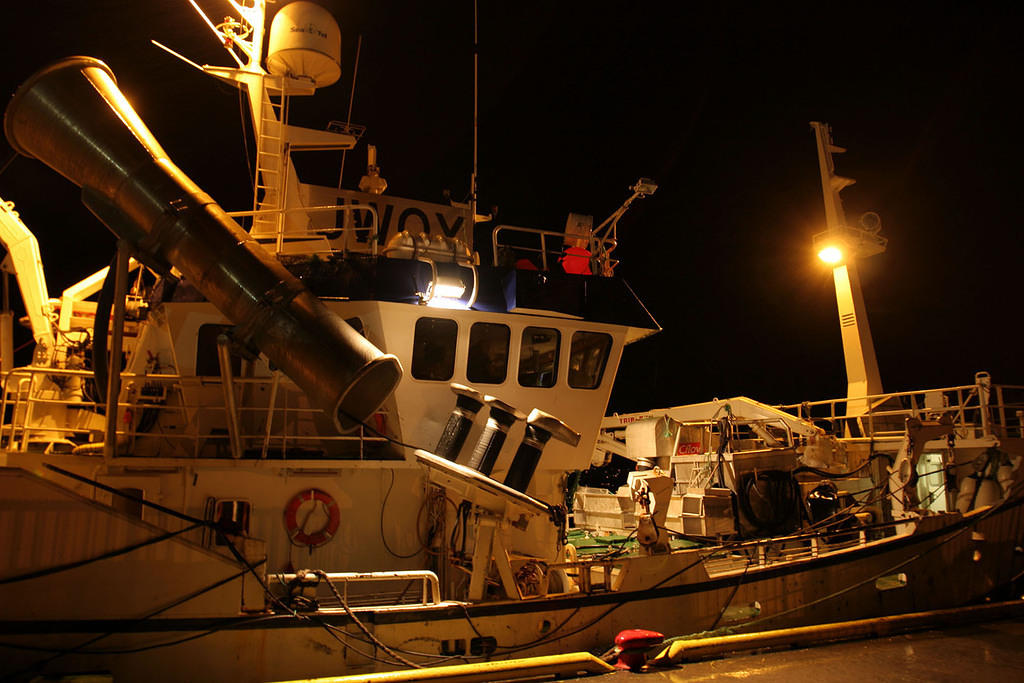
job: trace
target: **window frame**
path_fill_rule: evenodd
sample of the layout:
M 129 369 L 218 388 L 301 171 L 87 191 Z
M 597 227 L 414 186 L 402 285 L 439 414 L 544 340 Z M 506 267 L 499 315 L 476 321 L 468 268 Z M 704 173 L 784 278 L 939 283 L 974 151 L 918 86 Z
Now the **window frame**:
M 505 323 L 497 322 L 478 321 L 473 323 L 470 328 L 465 374 L 467 381 L 476 384 L 503 384 L 508 381 L 509 363 L 511 356 L 511 327 Z M 474 340 L 474 332 L 484 328 L 502 328 L 505 334 L 502 371 L 500 379 L 496 379 L 497 375 L 479 375 L 475 373 L 474 366 L 482 361 L 486 363 L 489 359 L 482 359 L 474 355 L 474 347 L 480 345 L 485 341 L 492 341 L 492 339 Z M 489 347 L 484 351 L 489 352 L 494 347 Z
M 606 332 L 587 330 L 574 330 L 570 339 L 570 345 L 567 378 L 568 386 L 573 389 L 590 390 L 598 389 L 602 385 L 605 373 L 614 343 L 614 338 Z M 593 384 L 574 384 L 574 375 L 579 376 L 580 372 L 574 372 L 573 367 L 577 336 L 586 335 L 593 337 L 603 337 L 606 341 L 599 367 L 598 366 Z
M 423 381 L 450 382 L 454 376 L 456 363 L 457 347 L 459 336 L 459 325 L 455 319 L 432 316 L 421 316 L 415 321 L 410 362 L 410 374 L 413 379 Z M 443 350 L 446 355 L 440 360 L 446 364 L 447 374 L 435 372 L 430 372 L 428 368 L 424 368 L 423 363 L 432 363 L 433 361 L 422 356 L 420 350 L 427 344 L 431 344 Z M 427 339 L 421 336 L 428 333 L 421 331 L 421 325 L 425 323 L 429 324 L 433 323 L 440 327 L 451 327 L 452 331 L 450 347 L 445 344 L 446 340 L 437 338 Z
M 520 335 L 519 354 L 517 372 L 517 382 L 520 386 L 528 388 L 551 388 L 557 385 L 560 368 L 562 332 L 559 328 L 534 325 L 523 327 Z M 526 337 L 533 330 L 553 332 L 555 337 L 554 352 L 550 383 L 541 384 L 533 383 L 524 383 L 524 363 L 526 359 L 525 349 L 527 348 Z M 542 377 L 547 373 L 542 371 L 530 373 Z M 533 345 L 531 341 L 530 345 L 531 349 Z

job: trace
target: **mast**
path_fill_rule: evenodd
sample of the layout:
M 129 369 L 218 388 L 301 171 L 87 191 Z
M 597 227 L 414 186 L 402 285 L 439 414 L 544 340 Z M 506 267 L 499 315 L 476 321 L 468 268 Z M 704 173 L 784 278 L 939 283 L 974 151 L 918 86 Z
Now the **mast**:
M 341 65 L 336 63 L 333 75 L 308 73 L 300 70 L 303 66 L 315 68 L 330 56 L 331 48 L 318 52 L 306 63 L 291 64 L 287 59 L 276 58 L 273 45 L 276 28 L 270 30 L 270 45 L 265 59 L 264 49 L 266 0 L 250 0 L 251 6 L 232 0 L 231 4 L 240 18 L 227 18 L 215 25 L 194 0 L 188 0 L 235 63 L 236 67 L 199 66 L 163 45 L 157 45 L 202 71 L 243 91 L 248 99 L 256 148 L 256 166 L 254 170 L 252 211 L 232 214 L 253 216 L 251 234 L 258 238 L 273 239 L 276 251 L 282 251 L 285 239 L 308 237 L 309 219 L 300 200 L 299 179 L 289 157 L 292 151 L 327 151 L 352 149 L 358 140 L 352 135 L 305 128 L 287 124 L 288 97 L 313 95 L 317 89 L 335 83 Z M 305 9 L 295 9 L 295 17 L 288 13 L 301 3 L 284 6 L 277 16 L 287 21 L 306 21 L 310 19 Z M 323 37 L 340 30 L 325 8 L 312 7 L 323 14 L 312 18 L 326 27 Z
M 847 225 L 840 194 L 842 189 L 855 183 L 855 180 L 836 175 L 832 155 L 846 150 L 833 144 L 830 125 L 824 123 L 810 122 L 815 134 L 823 192 L 827 230 L 814 236 L 814 246 L 820 258 L 832 266 L 847 378 L 847 416 L 862 415 L 868 411 L 870 402 L 864 397 L 882 393 L 882 385 L 856 264 L 857 260 L 885 251 L 887 240 L 879 235 L 881 225 L 876 214 L 869 212 L 861 218 L 862 228 Z

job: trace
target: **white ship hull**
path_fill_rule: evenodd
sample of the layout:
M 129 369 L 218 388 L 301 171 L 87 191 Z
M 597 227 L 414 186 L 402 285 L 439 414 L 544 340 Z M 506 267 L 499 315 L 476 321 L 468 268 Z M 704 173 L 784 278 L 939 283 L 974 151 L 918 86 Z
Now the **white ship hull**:
M 822 541 L 815 554 L 809 540 L 788 542 L 791 561 L 772 557 L 783 542 L 766 542 L 765 567 L 736 558 L 758 557 L 755 543 L 720 551 L 710 548 L 679 551 L 660 557 L 609 562 L 628 569 L 615 589 L 481 604 L 458 602 L 392 607 L 352 607 L 357 618 L 379 641 L 402 650 L 413 663 L 426 666 L 463 661 L 459 655 L 487 655 L 491 659 L 605 649 L 623 628 L 649 628 L 673 636 L 728 626 L 751 630 L 870 617 L 970 604 L 1009 584 L 1024 568 L 1019 546 L 1024 522 L 1024 508 L 1019 500 L 995 508 L 931 517 L 911 533 L 876 541 L 848 541 L 837 551 Z M 0 587 L 6 614 L 0 625 L 6 649 L 4 670 L 12 673 L 57 654 L 48 672 L 110 671 L 115 680 L 213 680 L 262 681 L 361 673 L 403 666 L 373 644 L 341 607 L 296 615 L 239 611 L 236 605 L 262 593 L 251 576 L 241 577 L 236 565 L 177 540 L 160 545 L 70 571 L 57 578 L 44 576 Z M 39 534 L 82 523 L 75 515 L 57 513 L 17 531 L 6 524 L 4 531 Z M 171 595 L 183 595 L 227 577 L 225 584 L 165 613 L 141 620 L 138 615 L 154 612 Z M 4 501 L 11 501 L 16 487 L 4 486 Z M 32 618 L 22 610 L 48 617 Z

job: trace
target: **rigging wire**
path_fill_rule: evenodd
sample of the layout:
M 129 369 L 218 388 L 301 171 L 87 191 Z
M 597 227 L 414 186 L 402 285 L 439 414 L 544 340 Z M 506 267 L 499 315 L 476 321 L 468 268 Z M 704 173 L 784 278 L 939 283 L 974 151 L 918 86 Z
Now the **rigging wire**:
M 354 101 L 355 88 L 357 80 L 362 40 L 362 34 L 360 33 L 357 39 L 356 53 L 355 58 L 346 121 L 346 134 L 350 134 L 352 113 Z M 337 189 L 339 193 L 342 191 L 345 163 L 348 149 L 342 150 Z
M 2 175 L 10 166 L 19 155 L 17 152 L 11 152 L 11 153 L 3 164 L 0 168 L 0 175 Z
M 248 171 L 248 177 L 253 179 L 253 206 L 256 207 L 256 203 L 259 199 L 255 195 L 258 181 L 253 168 L 253 162 L 250 157 L 249 140 L 247 131 L 248 125 L 248 117 L 246 114 L 247 105 L 245 99 L 245 93 L 241 87 L 238 87 L 238 94 L 239 110 L 241 126 L 241 134 Z

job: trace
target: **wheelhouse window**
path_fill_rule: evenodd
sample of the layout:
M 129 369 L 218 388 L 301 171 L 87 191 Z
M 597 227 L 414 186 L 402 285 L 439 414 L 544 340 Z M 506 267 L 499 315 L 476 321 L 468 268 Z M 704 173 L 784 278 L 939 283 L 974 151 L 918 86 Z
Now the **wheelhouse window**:
M 471 328 L 466 376 L 468 380 L 474 383 L 497 384 L 503 383 L 507 376 L 510 341 L 510 328 L 504 324 L 476 323 Z
M 594 389 L 600 385 L 609 355 L 612 343 L 612 337 L 606 333 L 579 331 L 573 334 L 571 342 L 568 376 L 569 387 L 585 389 Z
M 537 327 L 526 327 L 522 333 L 518 377 L 519 384 L 528 387 L 553 387 L 557 379 L 560 339 L 560 334 L 557 329 Z
M 451 380 L 454 372 L 456 343 L 458 331 L 457 323 L 452 319 L 424 317 L 417 320 L 415 327 L 411 371 L 413 377 L 420 380 L 443 381 Z

